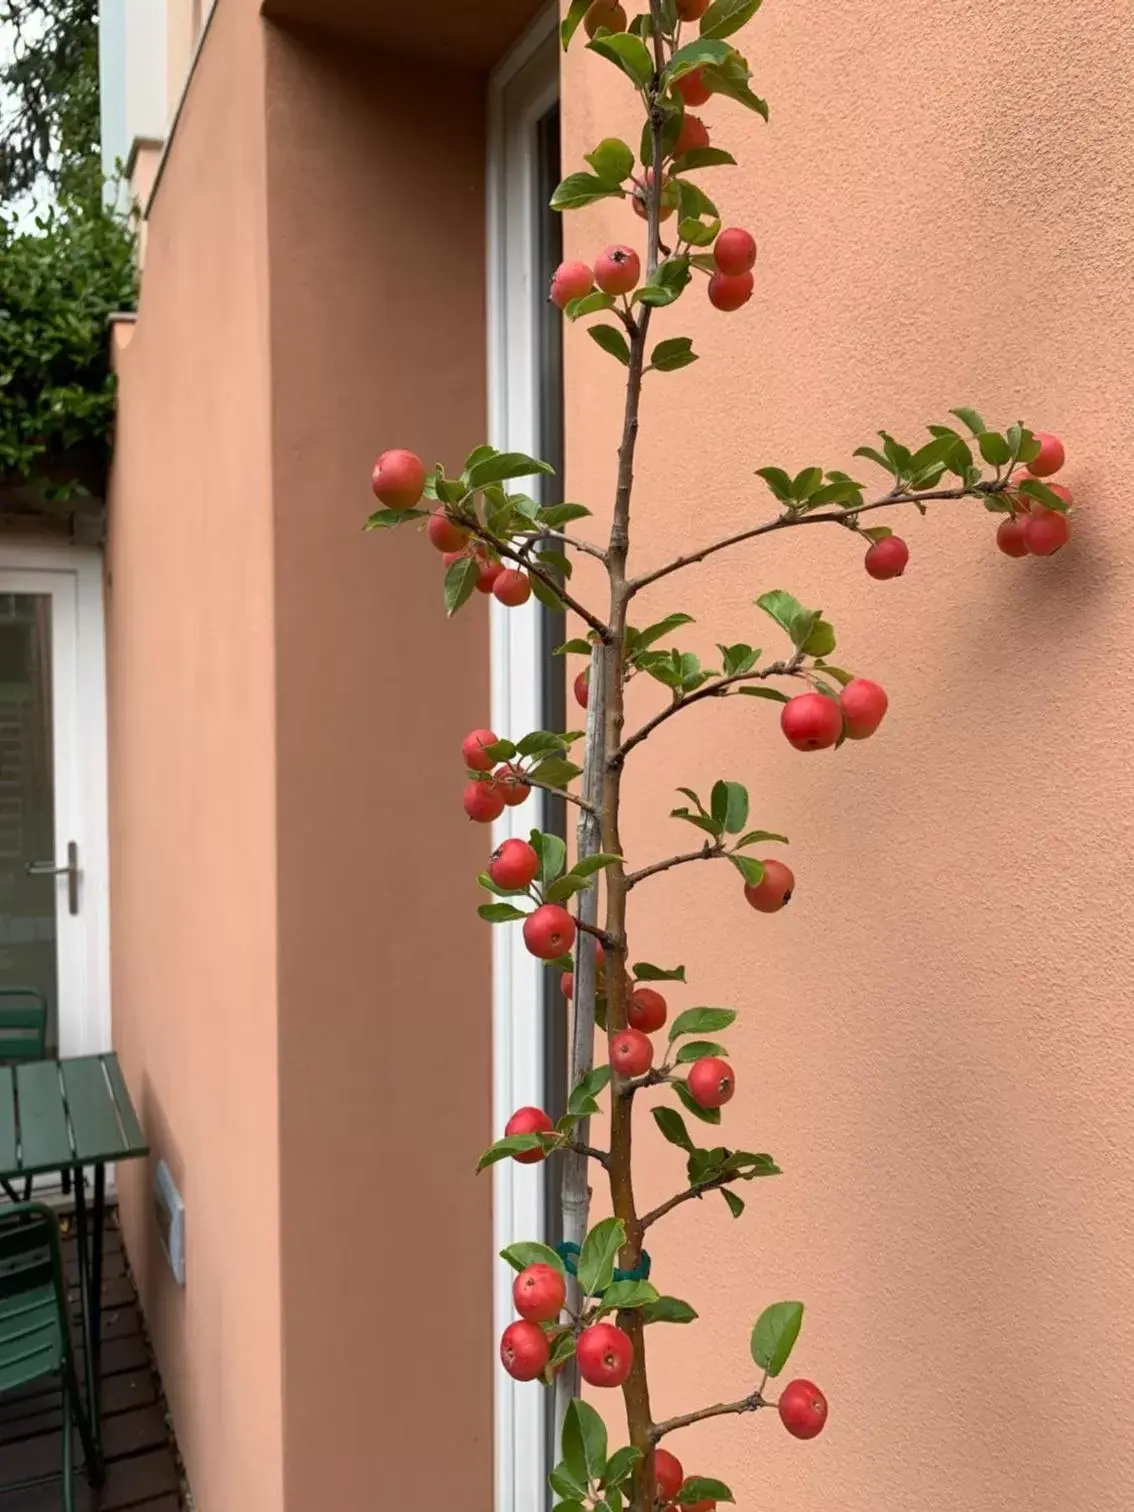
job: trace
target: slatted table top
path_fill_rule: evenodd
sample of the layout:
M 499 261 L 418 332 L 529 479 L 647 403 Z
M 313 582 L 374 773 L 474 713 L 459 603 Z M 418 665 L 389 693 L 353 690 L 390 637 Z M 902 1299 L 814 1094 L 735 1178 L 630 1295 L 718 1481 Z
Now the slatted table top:
M 149 1151 L 115 1054 L 110 1054 L 0 1066 L 0 1177 L 8 1179 L 146 1156 Z

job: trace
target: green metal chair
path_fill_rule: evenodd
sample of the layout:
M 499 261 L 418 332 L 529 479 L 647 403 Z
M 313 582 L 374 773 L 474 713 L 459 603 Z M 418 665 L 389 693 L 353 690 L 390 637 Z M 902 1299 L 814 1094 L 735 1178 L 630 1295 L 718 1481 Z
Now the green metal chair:
M 0 1065 L 45 1060 L 48 1014 L 46 997 L 39 990 L 20 986 L 0 986 Z M 33 1178 L 27 1178 L 22 1200 L 30 1200 L 33 1188 Z M 12 1201 L 21 1200 L 9 1184 L 5 1181 L 2 1187 Z M 69 1190 L 69 1174 L 63 1182 L 65 1192 Z
M 68 1296 L 64 1276 L 59 1226 L 54 1212 L 41 1203 L 24 1203 L 0 1209 L 0 1394 L 49 1376 L 59 1376 L 62 1396 L 62 1436 L 61 1479 L 63 1512 L 73 1512 L 72 1422 L 78 1427 L 92 1484 L 101 1480 L 101 1469 L 77 1381 L 68 1322 Z M 53 1475 L 2 1488 L 6 1492 L 25 1489 L 54 1480 Z
M 47 1002 L 45 996 L 36 989 L 16 986 L 0 986 L 0 1062 L 17 1062 L 42 1060 L 46 1058 L 47 1015 Z

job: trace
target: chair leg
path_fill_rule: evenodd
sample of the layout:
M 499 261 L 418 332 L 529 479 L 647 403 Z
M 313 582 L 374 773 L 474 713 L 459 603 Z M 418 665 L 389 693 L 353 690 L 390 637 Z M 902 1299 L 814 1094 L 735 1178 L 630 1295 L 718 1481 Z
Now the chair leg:
M 62 1433 L 62 1464 L 61 1471 L 63 1512 L 74 1512 L 73 1476 L 72 1465 L 72 1440 L 71 1431 L 73 1404 L 71 1387 L 65 1374 L 62 1388 L 63 1406 Z
M 86 1476 L 89 1486 L 96 1488 L 102 1485 L 105 1477 L 101 1454 L 95 1443 L 90 1420 L 79 1387 L 77 1377 L 72 1370 L 66 1388 L 70 1411 L 78 1428 L 84 1457 Z

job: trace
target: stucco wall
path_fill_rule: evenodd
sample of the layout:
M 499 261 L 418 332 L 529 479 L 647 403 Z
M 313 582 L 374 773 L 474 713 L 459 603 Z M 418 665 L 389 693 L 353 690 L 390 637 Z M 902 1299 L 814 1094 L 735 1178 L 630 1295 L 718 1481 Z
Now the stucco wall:
M 364 1507 L 378 1476 L 394 1501 L 487 1508 L 491 1494 L 491 1184 L 471 1174 L 490 1131 L 491 1033 L 488 931 L 475 914 L 475 873 L 485 862 L 487 835 L 460 814 L 461 738 L 488 720 L 488 613 L 481 597 L 452 623 L 443 617 L 441 559 L 417 534 L 363 536 L 370 468 L 378 449 L 405 444 L 453 469 L 484 436 L 484 79 L 479 75 L 271 30 L 268 75 L 278 747 L 280 1133 L 287 1507 Z
M 765 1302 L 798 1295 L 809 1308 L 793 1369 L 822 1383 L 833 1402 L 828 1433 L 812 1446 L 791 1441 L 775 1421 L 723 1419 L 673 1443 L 687 1467 L 731 1481 L 740 1505 L 792 1512 L 1120 1512 L 1134 1501 L 1134 1457 L 1123 1404 L 1134 1345 L 1131 966 L 1130 750 L 1122 714 L 1131 701 L 1128 434 L 1132 405 L 1134 210 L 1121 190 L 1134 149 L 1127 95 L 1134 59 L 1130 6 L 1101 0 L 1060 12 L 1013 0 L 991 8 L 931 0 L 891 9 L 802 0 L 768 7 L 744 35 L 773 114 L 768 128 L 721 100 L 700 111 L 745 166 L 706 174 L 733 224 L 751 225 L 761 242 L 756 300 L 740 315 L 714 313 L 699 288 L 657 322 L 660 332 L 692 334 L 702 361 L 685 372 L 648 379 L 636 512 L 641 567 L 771 514 L 755 466 L 852 465 L 851 452 L 883 424 L 903 437 L 958 403 L 974 403 L 1001 427 L 1017 417 L 1066 436 L 1080 514 L 1072 547 L 1052 561 L 1010 562 L 994 550 L 992 519 L 969 507 L 907 522 L 913 561 L 901 581 L 872 583 L 851 537 L 818 529 L 784 534 L 688 572 L 640 604 L 639 622 L 679 608 L 698 617 L 682 644 L 708 652 L 717 640 L 777 644 L 751 599 L 777 585 L 823 607 L 840 632 L 839 661 L 889 687 L 892 714 L 875 740 L 831 755 L 798 756 L 779 737 L 775 706 L 749 699 L 688 711 L 628 762 L 626 845 L 636 861 L 681 848 L 681 826 L 663 821 L 678 782 L 705 789 L 719 775 L 750 783 L 755 824 L 790 833 L 799 893 L 779 918 L 752 914 L 729 867 L 673 872 L 642 888 L 633 913 L 634 957 L 687 963 L 691 987 L 672 992 L 673 1004 L 734 1003 L 740 1090 L 723 1125 L 730 1143 L 775 1153 L 787 1174 L 752 1190 L 748 1214 L 735 1224 L 718 1198 L 686 1209 L 649 1236 L 658 1281 L 702 1312 L 696 1329 L 650 1331 L 658 1417 L 748 1390 L 748 1327 Z M 611 494 L 619 371 L 579 330 L 568 336 L 568 497 L 599 504 Z M 638 138 L 615 72 L 579 49 L 567 62 L 565 168 L 611 131 Z M 639 223 L 610 204 L 569 219 L 569 253 L 589 256 L 614 239 L 641 243 Z M 642 1135 L 647 1202 L 676 1188 L 677 1153 Z M 638 717 L 658 698 L 636 687 L 630 709 Z
M 221 6 L 149 227 L 146 279 L 134 338 L 120 358 L 121 396 L 108 560 L 114 1040 L 156 1155 L 168 1159 L 187 1203 L 188 1285 L 177 1290 L 158 1251 L 148 1171 L 128 1167 L 120 1172 L 127 1241 L 201 1512 L 278 1512 L 282 1504 L 276 987 L 277 920 L 268 359 L 262 40 L 253 6 Z

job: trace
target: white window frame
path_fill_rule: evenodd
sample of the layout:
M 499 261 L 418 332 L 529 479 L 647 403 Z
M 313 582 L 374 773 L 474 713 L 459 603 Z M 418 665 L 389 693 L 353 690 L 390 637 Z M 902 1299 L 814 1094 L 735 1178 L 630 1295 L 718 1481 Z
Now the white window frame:
M 541 14 L 490 78 L 488 130 L 488 357 L 489 441 L 500 449 L 539 454 L 539 348 L 533 280 L 536 263 L 533 208 L 536 190 L 535 124 L 559 99 L 556 10 L 551 8 Z M 543 1105 L 546 1095 L 541 966 L 524 948 L 518 928 L 493 930 L 493 1111 L 496 1136 L 517 1106 Z M 547 1394 L 540 1387 L 514 1382 L 497 1363 L 495 1378 L 495 1512 L 536 1512 L 547 1504 Z M 518 610 L 491 603 L 492 729 L 509 737 L 543 726 L 543 647 L 539 607 L 534 599 Z M 544 1235 L 546 1166 L 502 1161 L 493 1167 L 494 1241 L 496 1251 L 517 1239 Z M 543 795 L 537 793 L 521 808 L 508 808 L 494 829 L 494 844 L 513 834 L 523 837 L 542 821 Z M 497 1337 L 514 1317 L 510 1272 L 500 1264 L 494 1266 L 494 1317 Z
M 60 626 L 73 627 L 74 656 L 65 636 L 52 635 L 53 678 L 58 709 L 70 709 L 72 727 L 65 738 L 76 747 L 66 773 L 58 762 L 64 731 L 55 729 L 56 767 L 55 798 L 56 861 L 65 861 L 67 841 L 77 841 L 80 871 L 80 929 L 68 940 L 69 919 L 61 912 L 58 940 L 59 1054 L 85 1055 L 109 1052 L 111 1045 L 106 652 L 102 553 L 98 549 L 47 541 L 0 539 L 0 592 L 50 592 L 61 613 Z M 65 897 L 66 878 L 57 877 L 57 904 Z

